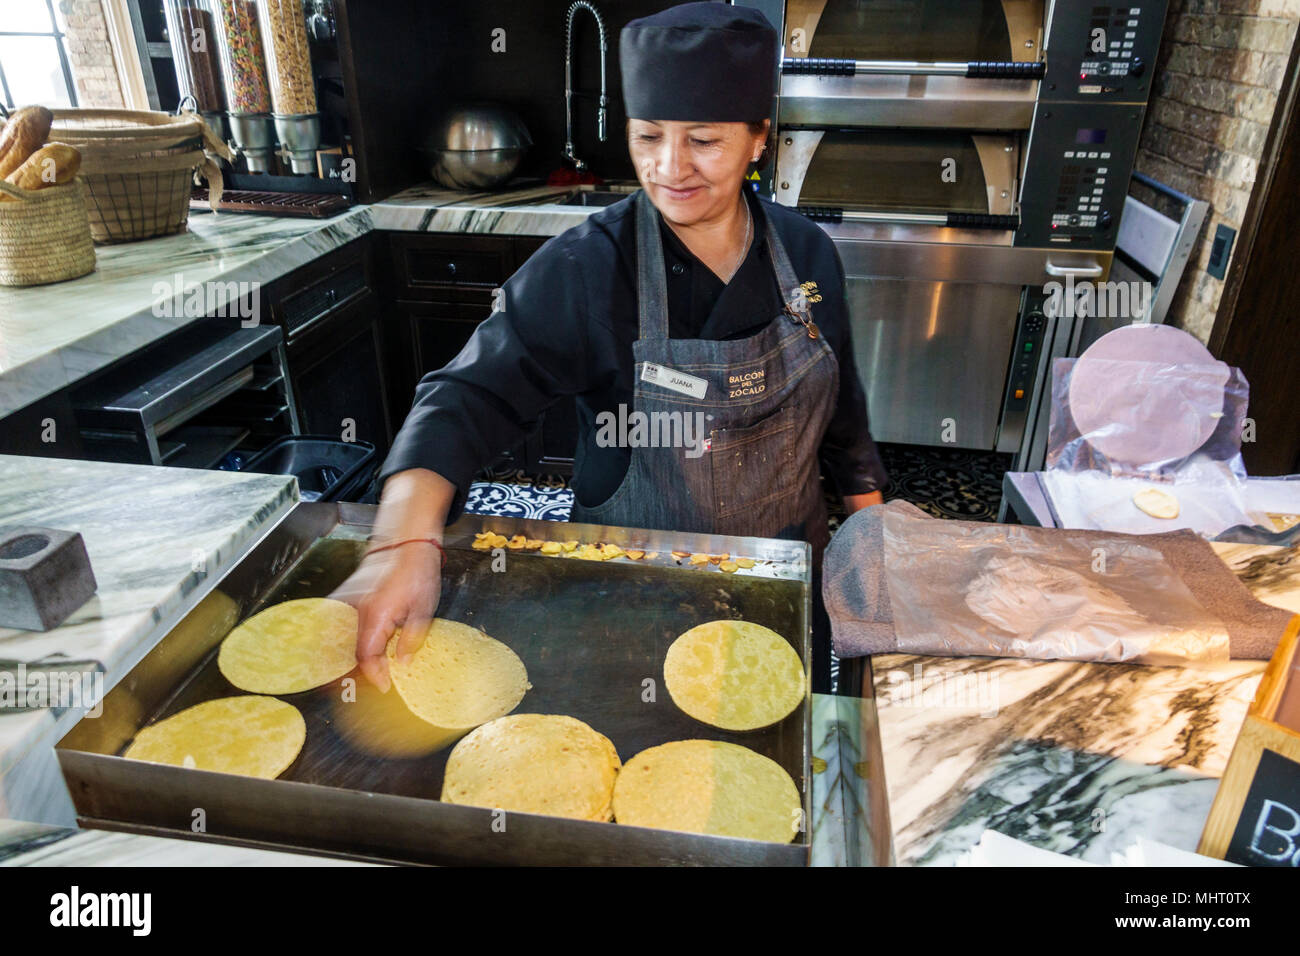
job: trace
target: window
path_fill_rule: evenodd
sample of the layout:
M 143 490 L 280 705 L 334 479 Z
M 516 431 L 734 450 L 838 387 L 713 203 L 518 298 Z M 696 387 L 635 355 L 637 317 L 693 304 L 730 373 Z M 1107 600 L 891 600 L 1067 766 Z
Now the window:
M 0 0 L 0 101 L 8 109 L 30 104 L 39 104 L 51 107 L 68 107 L 78 105 L 65 43 L 66 23 L 63 12 L 53 0 Z

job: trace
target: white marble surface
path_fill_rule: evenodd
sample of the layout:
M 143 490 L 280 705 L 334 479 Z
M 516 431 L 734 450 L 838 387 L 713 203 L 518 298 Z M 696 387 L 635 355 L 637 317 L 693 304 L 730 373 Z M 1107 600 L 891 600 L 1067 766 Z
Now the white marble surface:
M 97 271 L 78 280 L 27 288 L 0 287 L 0 418 L 51 394 L 190 323 L 196 317 L 158 315 L 159 281 L 174 287 L 177 275 L 184 295 L 197 288 L 215 292 L 214 305 L 224 304 L 226 283 L 268 283 L 373 230 L 459 232 L 544 236 L 558 235 L 597 210 L 592 207 L 535 204 L 537 200 L 564 195 L 566 187 L 535 187 L 505 190 L 498 193 L 470 193 L 419 186 L 372 206 L 359 205 L 328 220 L 192 212 L 187 232 L 134 243 L 97 246 Z
M 1048 661 L 880 655 L 872 661 L 896 859 L 900 865 L 953 865 L 989 828 L 1034 846 L 1105 864 L 1140 835 L 1177 848 L 1194 851 L 1230 753 L 1267 662 L 1241 660 L 1205 669 Z M 1214 544 L 1216 551 L 1261 601 L 1300 610 L 1300 549 Z
M 140 242 L 97 247 L 97 270 L 89 276 L 67 282 L 27 288 L 0 287 L 0 415 L 5 415 L 62 388 L 193 321 L 194 317 L 156 315 L 157 282 L 172 284 L 177 274 L 186 292 L 210 282 L 268 282 L 371 230 L 369 208 L 359 207 L 325 221 L 254 216 L 194 214 L 187 232 Z
M 97 584 L 97 593 L 62 625 L 48 632 L 0 628 L 0 670 L 17 673 L 18 665 L 65 666 L 67 671 L 103 674 L 104 690 L 126 671 L 208 590 L 208 579 L 218 577 L 297 504 L 297 482 L 293 477 L 0 455 L 0 526 L 22 524 L 78 531 L 83 537 Z M 50 780 L 50 767 L 27 763 L 11 777 L 9 771 L 34 752 L 52 762 L 50 747 L 85 709 L 47 708 L 27 711 L 0 710 L 0 815 L 39 820 Z
M 170 867 L 212 866 L 298 867 L 303 866 L 369 866 L 373 864 L 303 854 L 287 853 L 204 842 L 95 830 L 82 830 L 0 819 L 0 866 L 55 866 L 100 867 L 162 866 Z

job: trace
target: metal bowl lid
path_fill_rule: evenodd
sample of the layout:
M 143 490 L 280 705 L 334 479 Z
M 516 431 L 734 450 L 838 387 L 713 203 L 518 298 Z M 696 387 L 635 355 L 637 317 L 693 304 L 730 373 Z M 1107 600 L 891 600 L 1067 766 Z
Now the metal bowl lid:
M 522 119 L 515 113 L 505 108 L 492 106 L 469 106 L 455 109 L 443 115 L 434 126 L 421 145 L 425 151 L 446 150 L 470 151 L 477 150 L 522 149 L 532 145 L 532 139 Z

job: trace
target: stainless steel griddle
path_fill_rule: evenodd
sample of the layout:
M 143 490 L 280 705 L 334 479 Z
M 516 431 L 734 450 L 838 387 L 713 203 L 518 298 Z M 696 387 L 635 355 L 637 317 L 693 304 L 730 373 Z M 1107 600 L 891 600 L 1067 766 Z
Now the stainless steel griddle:
M 106 696 L 101 718 L 84 718 L 58 743 L 58 756 L 82 825 L 393 861 L 444 864 L 807 864 L 810 851 L 810 824 L 788 845 L 515 813 L 506 815 L 504 832 L 492 810 L 439 803 L 448 748 L 411 760 L 373 755 L 349 742 L 336 725 L 342 682 L 281 698 L 301 709 L 307 724 L 306 746 L 294 764 L 275 781 L 128 760 L 120 755 L 140 728 L 202 701 L 242 693 L 227 682 L 216 666 L 217 647 L 234 624 L 272 604 L 297 598 L 326 596 L 356 568 L 375 519 L 373 505 L 301 503 L 242 560 Z M 449 529 L 440 616 L 473 625 L 510 646 L 523 659 L 533 686 L 515 712 L 569 714 L 611 738 L 624 762 L 645 748 L 674 740 L 702 738 L 736 742 L 774 759 L 790 774 L 803 795 L 805 821 L 810 821 L 811 698 L 775 727 L 741 734 L 700 724 L 675 707 L 663 684 L 663 659 L 672 640 L 694 625 L 718 618 L 744 619 L 769 627 L 791 640 L 809 669 L 810 578 L 808 545 L 799 542 L 699 535 L 468 515 Z M 533 538 L 613 543 L 660 552 L 654 561 L 588 561 L 507 550 L 504 571 L 493 571 L 494 555 L 471 549 L 474 533 L 486 530 Z M 759 565 L 730 574 L 677 562 L 671 550 L 753 557 Z

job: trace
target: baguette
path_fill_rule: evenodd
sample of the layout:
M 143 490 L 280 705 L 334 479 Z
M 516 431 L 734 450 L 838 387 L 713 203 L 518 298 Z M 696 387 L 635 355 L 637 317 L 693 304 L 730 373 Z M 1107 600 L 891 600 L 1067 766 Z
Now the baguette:
M 14 111 L 0 132 L 0 178 L 6 178 L 44 144 L 50 132 L 53 120 L 51 111 L 41 106 L 33 106 Z
M 19 167 L 8 175 L 4 180 L 24 190 L 37 190 L 55 185 L 61 185 L 71 181 L 79 170 L 81 159 L 80 152 L 74 147 L 60 143 L 50 143 L 37 150 Z M 0 200 L 14 200 L 10 196 L 0 193 Z

